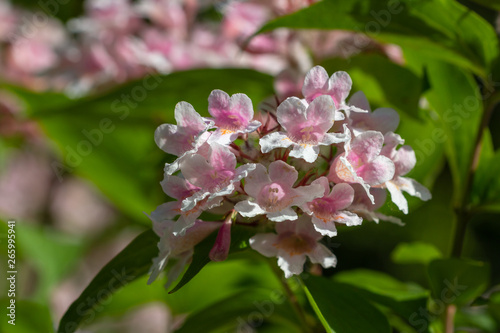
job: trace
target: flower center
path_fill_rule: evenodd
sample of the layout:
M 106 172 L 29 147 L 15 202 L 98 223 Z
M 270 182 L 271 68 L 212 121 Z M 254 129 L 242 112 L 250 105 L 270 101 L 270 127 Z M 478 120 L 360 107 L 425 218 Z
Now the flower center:
M 296 234 L 291 232 L 287 232 L 279 235 L 277 241 L 274 246 L 285 251 L 291 255 L 291 256 L 298 255 L 311 252 L 313 250 L 315 242 L 307 236 L 301 235 Z
M 282 186 L 276 183 L 272 183 L 264 186 L 260 192 L 259 199 L 259 205 L 267 211 L 277 211 L 281 209 L 289 200 L 287 200 L 287 194 L 285 190 L 284 190 Z

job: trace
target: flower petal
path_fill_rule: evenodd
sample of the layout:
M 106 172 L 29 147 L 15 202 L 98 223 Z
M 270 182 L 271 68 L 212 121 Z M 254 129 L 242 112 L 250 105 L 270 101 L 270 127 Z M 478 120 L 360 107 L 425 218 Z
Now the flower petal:
M 312 263 L 316 263 L 320 264 L 325 268 L 336 267 L 337 262 L 337 258 L 336 257 L 327 247 L 322 244 L 317 244 L 317 245 L 313 251 L 307 255 L 310 259 Z
M 326 93 L 329 77 L 327 72 L 322 66 L 316 66 L 308 71 L 304 80 L 304 84 L 302 88 L 302 92 L 307 101 L 309 102 L 313 100 L 317 97 Z
M 384 141 L 384 137 L 381 132 L 373 131 L 369 131 L 362 133 L 353 139 L 350 145 L 351 150 L 365 162 L 370 162 L 380 154 Z
M 269 176 L 272 181 L 275 182 L 292 187 L 298 177 L 298 173 L 296 169 L 292 166 L 281 160 L 273 161 L 269 166 Z
M 311 163 L 315 162 L 319 154 L 320 149 L 318 145 L 304 144 L 294 144 L 292 149 L 289 154 L 291 157 L 304 159 L 306 162 Z
M 301 254 L 290 256 L 286 251 L 280 250 L 278 258 L 278 266 L 284 271 L 286 279 L 294 275 L 300 275 L 303 271 L 303 266 L 306 260 L 306 254 Z
M 253 217 L 259 215 L 265 214 L 267 212 L 264 210 L 257 204 L 248 200 L 244 200 L 237 203 L 234 207 L 235 210 L 241 215 L 245 217 Z
M 278 212 L 268 212 L 266 216 L 270 220 L 275 222 L 292 221 L 297 219 L 298 217 L 297 213 L 292 209 L 292 208 L 288 207 Z
M 267 257 L 272 257 L 277 255 L 279 249 L 275 245 L 278 236 L 273 233 L 266 233 L 264 234 L 257 234 L 249 239 L 249 244 L 252 249 L 258 252 Z
M 294 143 L 292 141 L 284 132 L 273 132 L 263 137 L 259 141 L 259 145 L 260 143 L 262 153 L 267 153 L 276 148 L 287 148 Z

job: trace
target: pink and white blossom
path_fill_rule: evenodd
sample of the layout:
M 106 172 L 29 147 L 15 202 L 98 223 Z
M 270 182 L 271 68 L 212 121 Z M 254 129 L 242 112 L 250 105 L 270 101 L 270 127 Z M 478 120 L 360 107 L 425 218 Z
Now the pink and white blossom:
M 209 104 L 208 109 L 209 113 L 215 118 L 213 120 L 221 136 L 228 136 L 227 141 L 231 142 L 235 140 L 239 133 L 250 133 L 254 131 L 262 125 L 259 121 L 253 120 L 254 112 L 252 102 L 248 96 L 240 93 L 230 96 L 222 90 L 213 90 L 208 99 Z
M 179 165 L 182 173 L 188 182 L 200 189 L 182 201 L 182 210 L 187 211 L 193 209 L 197 203 L 208 197 L 208 201 L 231 194 L 235 189 L 235 184 L 247 176 L 249 172 L 255 169 L 256 164 L 244 164 L 236 169 L 236 156 L 226 147 L 216 143 L 212 143 L 209 149 L 206 157 L 199 154 L 191 154 L 183 158 Z
M 294 206 L 300 206 L 309 201 L 321 196 L 323 192 L 321 185 L 317 184 L 293 188 L 294 183 L 298 178 L 298 173 L 293 166 L 289 165 L 283 161 L 279 160 L 269 164 L 269 171 L 261 164 L 257 164 L 256 169 L 249 174 L 245 181 L 245 191 L 252 198 L 250 199 L 238 202 L 235 206 L 235 210 L 245 217 L 252 217 L 265 214 L 268 219 L 275 222 L 281 222 L 287 220 L 294 220 L 298 218 L 297 213 L 291 208 Z
M 324 190 L 323 196 L 306 203 L 301 207 L 304 212 L 311 216 L 315 230 L 325 236 L 333 237 L 337 235 L 337 231 L 335 223 L 341 223 L 348 226 L 361 225 L 362 218 L 346 209 L 352 204 L 354 197 L 354 190 L 349 184 L 345 183 L 335 184 L 330 192 L 329 180 L 325 177 L 320 177 L 312 182 L 312 184 L 320 184 Z
M 314 263 L 320 264 L 325 268 L 335 267 L 337 262 L 335 255 L 325 246 L 318 241 L 323 237 L 320 233 L 315 230 L 308 215 L 302 215 L 299 219 L 276 224 L 276 228 L 277 234 L 271 233 L 257 234 L 250 238 L 250 246 L 255 250 L 267 257 L 277 257 L 279 266 L 284 272 L 286 278 L 301 274 L 307 257 Z
M 390 180 L 385 182 L 385 186 L 391 194 L 391 199 L 403 213 L 408 214 L 408 203 L 403 194 L 403 191 L 424 201 L 430 200 L 432 196 L 428 189 L 413 179 L 404 176 L 413 169 L 416 163 L 416 158 L 415 153 L 409 145 L 404 145 L 404 141 L 399 135 L 389 131 L 385 136 L 385 145 L 380 153 L 385 156 L 386 156 L 392 160 L 395 166 L 395 170 L 394 177 Z M 403 145 L 398 149 L 396 149 L 399 145 Z
M 336 157 L 330 168 L 328 179 L 336 183 L 346 182 L 347 183 L 360 183 L 373 203 L 374 199 L 369 190 L 370 186 L 375 186 L 380 185 L 393 178 L 395 170 L 394 163 L 386 156 L 380 155 L 384 141 L 384 137 L 380 132 L 372 131 L 368 131 L 360 134 L 352 140 L 348 140 L 344 146 L 345 152 Z
M 172 231 L 174 235 L 183 235 L 189 228 L 193 226 L 196 220 L 201 214 L 204 211 L 220 205 L 222 200 L 221 196 L 212 199 L 206 198 L 197 202 L 191 209 L 182 210 L 183 201 L 197 192 L 201 189 L 198 187 L 193 185 L 181 177 L 165 174 L 165 179 L 160 183 L 164 191 L 168 196 L 177 200 L 164 203 L 156 208 L 156 210 L 151 213 L 151 218 L 157 221 L 172 220 L 177 220 L 173 225 Z
M 339 109 L 349 109 L 345 101 L 352 87 L 352 81 L 348 73 L 341 71 L 335 72 L 330 78 L 327 72 L 322 66 L 315 66 L 307 72 L 302 90 L 303 95 L 307 102 L 311 102 L 321 95 L 329 95 L 333 101 L 336 108 Z
M 175 108 L 175 118 L 178 125 L 166 124 L 162 124 L 156 129 L 154 137 L 155 141 L 159 148 L 168 153 L 179 157 L 176 161 L 171 164 L 167 164 L 165 169 L 169 175 L 178 170 L 180 161 L 187 155 L 195 153 L 202 144 L 205 143 L 209 135 L 207 132 L 211 125 L 195 111 L 191 104 L 184 102 L 179 102 Z
M 267 153 L 276 148 L 284 148 L 293 147 L 289 155 L 292 157 L 301 158 L 310 163 L 314 162 L 317 159 L 321 145 L 326 146 L 346 141 L 348 137 L 342 133 L 328 133 L 329 129 L 333 126 L 335 119 L 343 119 L 336 109 L 332 99 L 327 96 L 320 96 L 313 101 L 308 105 L 303 101 L 295 97 L 289 97 L 278 106 L 277 111 L 277 119 L 280 124 L 285 130 L 285 132 L 273 132 L 265 136 L 260 139 L 261 151 Z

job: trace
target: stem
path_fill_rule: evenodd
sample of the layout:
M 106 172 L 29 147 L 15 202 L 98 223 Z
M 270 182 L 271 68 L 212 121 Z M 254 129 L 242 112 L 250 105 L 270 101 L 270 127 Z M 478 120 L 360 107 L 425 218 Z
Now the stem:
M 479 161 L 481 149 L 481 144 L 484 132 L 487 127 L 492 114 L 496 106 L 500 100 L 500 93 L 496 92 L 487 99 L 488 102 L 483 113 L 477 134 L 476 135 L 473 154 L 469 164 L 468 171 L 463 193 L 460 201 L 460 205 L 454 209 L 457 217 L 457 223 L 455 231 L 451 256 L 454 257 L 461 257 L 463 245 L 468 222 L 472 218 L 471 208 L 469 204 L 470 193 L 472 189 L 475 174 Z
M 300 304 L 295 294 L 284 277 L 283 272 L 279 268 L 273 260 L 269 260 L 270 265 L 274 274 L 275 274 L 277 278 L 280 282 L 287 295 L 291 305 L 304 329 L 304 332 L 311 332 L 311 329 L 307 323 L 307 319 L 304 310 Z
M 446 307 L 444 328 L 444 332 L 447 333 L 453 333 L 454 331 L 454 319 L 456 311 L 457 310 L 456 305 L 451 304 Z

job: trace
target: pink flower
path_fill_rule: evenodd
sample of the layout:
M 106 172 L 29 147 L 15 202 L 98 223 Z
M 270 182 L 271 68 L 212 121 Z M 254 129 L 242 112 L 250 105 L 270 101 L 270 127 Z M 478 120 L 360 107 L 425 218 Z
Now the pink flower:
M 180 157 L 173 163 L 166 166 L 166 172 L 170 174 L 178 170 L 180 161 L 189 153 L 195 153 L 198 149 L 206 140 L 209 134 L 205 132 L 211 127 L 194 109 L 191 104 L 184 102 L 179 102 L 175 108 L 175 118 L 178 125 L 167 124 L 163 124 L 158 127 L 155 132 L 155 141 L 159 148 L 170 154 Z
M 363 220 L 359 216 L 345 209 L 352 204 L 354 197 L 354 190 L 349 184 L 343 183 L 335 185 L 330 191 L 329 180 L 325 177 L 321 177 L 312 182 L 312 184 L 320 184 L 324 189 L 324 193 L 323 197 L 314 199 L 314 200 L 305 204 L 301 207 L 304 212 L 311 215 L 315 230 L 325 236 L 333 237 L 338 234 L 334 223 L 341 223 L 349 226 L 360 225 Z
M 260 139 L 261 151 L 266 153 L 276 148 L 286 148 L 293 146 L 290 156 L 303 159 L 310 163 L 314 162 L 318 157 L 320 145 L 330 145 L 334 143 L 344 142 L 347 138 L 346 134 L 334 133 L 327 133 L 329 129 L 333 126 L 337 113 L 332 99 L 327 96 L 320 96 L 313 101 L 308 105 L 296 97 L 289 97 L 277 107 L 277 119 L 286 132 L 274 132 L 267 135 Z
M 335 267 L 337 262 L 335 255 L 325 246 L 318 242 L 322 237 L 320 233 L 314 230 L 309 216 L 304 215 L 295 221 L 287 221 L 276 224 L 276 228 L 277 234 L 272 233 L 258 234 L 250 238 L 250 246 L 255 250 L 267 257 L 278 257 L 278 265 L 284 272 L 286 278 L 301 274 L 307 256 L 314 263 L 320 263 L 324 268 Z
M 349 120 L 349 127 L 353 132 L 355 136 L 365 131 L 370 130 L 378 131 L 383 134 L 395 131 L 399 124 L 399 114 L 394 109 L 388 108 L 378 108 L 372 112 L 369 104 L 364 93 L 362 91 L 358 91 L 349 99 L 349 105 L 351 105 L 361 109 L 371 111 L 367 113 L 353 112 L 350 110 L 346 110 L 347 119 Z
M 220 133 L 223 136 L 229 135 L 229 141 L 234 141 L 237 137 L 239 133 L 249 133 L 254 131 L 262 125 L 259 121 L 253 120 L 254 114 L 252 103 L 249 97 L 244 94 L 235 94 L 230 97 L 228 94 L 220 90 L 213 90 L 208 99 L 209 104 L 208 109 L 209 113 L 214 117 L 214 122 Z
M 151 284 L 165 267 L 170 259 L 178 259 L 176 263 L 168 272 L 167 288 L 170 283 L 174 281 L 184 269 L 185 265 L 191 260 L 193 254 L 193 250 L 195 246 L 222 225 L 221 223 L 196 220 L 192 227 L 184 235 L 174 236 L 173 230 L 176 223 L 171 220 L 158 220 L 151 216 L 153 224 L 153 230 L 160 236 L 160 240 L 158 244 L 159 253 L 158 257 L 154 258 L 148 283 Z
M 185 199 L 190 197 L 201 189 L 198 187 L 193 185 L 184 179 L 176 176 L 165 174 L 165 179 L 160 183 L 165 193 L 170 197 L 178 200 L 167 202 L 157 207 L 156 210 L 151 213 L 151 218 L 156 221 L 175 220 L 176 216 L 177 219 L 172 228 L 173 235 L 183 235 L 189 228 L 193 226 L 196 220 L 204 210 L 207 210 L 220 205 L 222 198 L 218 197 L 211 199 L 206 198 L 198 202 L 190 209 L 186 209 L 182 210 L 182 203 Z
M 385 136 L 385 145 L 380 153 L 385 156 L 386 156 L 392 160 L 395 166 L 394 178 L 384 183 L 391 194 L 391 199 L 398 207 L 402 211 L 406 214 L 408 213 L 408 203 L 402 192 L 406 192 L 413 196 L 417 197 L 424 201 L 430 200 L 432 196 L 428 189 L 413 179 L 405 177 L 402 177 L 412 170 L 416 163 L 416 157 L 412 148 L 405 144 L 396 151 L 396 146 L 404 144 L 404 140 L 397 134 L 389 132 Z
M 246 164 L 236 168 L 236 156 L 226 147 L 216 143 L 212 143 L 206 157 L 199 154 L 191 154 L 185 157 L 180 163 L 180 168 L 182 173 L 188 182 L 200 188 L 193 195 L 183 200 L 182 210 L 192 210 L 198 202 L 208 197 L 209 200 L 231 194 L 235 189 L 235 184 L 248 175 L 249 172 L 255 169 L 256 164 Z
M 295 206 L 300 206 L 305 203 L 321 196 L 323 191 L 322 187 L 318 184 L 293 188 L 292 187 L 298 177 L 298 173 L 293 167 L 282 161 L 278 160 L 269 164 L 269 173 L 266 172 L 266 168 L 261 164 L 257 164 L 256 169 L 250 173 L 246 179 L 245 186 L 245 192 L 255 200 L 246 200 L 239 202 L 235 206 L 235 210 L 245 217 L 253 217 L 258 215 L 265 214 L 269 220 L 279 222 L 298 219 L 297 213 L 290 207 Z
M 395 170 L 394 163 L 388 158 L 380 154 L 384 141 L 384 137 L 380 132 L 368 131 L 363 133 L 345 143 L 345 152 L 336 157 L 330 168 L 328 179 L 336 183 L 346 182 L 349 183 L 360 183 L 373 203 L 374 199 L 369 190 L 370 186 L 380 185 L 393 178 Z
M 318 97 L 324 95 L 329 95 L 332 99 L 337 109 L 343 109 L 347 107 L 345 100 L 349 94 L 352 85 L 352 81 L 348 73 L 341 71 L 335 72 L 330 78 L 324 68 L 320 66 L 314 66 L 306 75 L 302 91 L 307 102 L 311 102 Z

